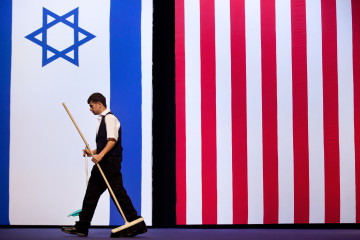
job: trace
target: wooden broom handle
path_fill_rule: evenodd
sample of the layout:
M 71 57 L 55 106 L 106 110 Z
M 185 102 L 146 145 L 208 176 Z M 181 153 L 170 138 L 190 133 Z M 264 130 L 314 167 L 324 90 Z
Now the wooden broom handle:
M 112 190 L 112 189 L 99 164 L 97 162 L 96 164 L 104 180 L 105 181 L 111 195 L 112 196 L 115 203 L 123 218 L 126 224 L 128 222 L 119 204 L 115 195 Z M 90 152 L 93 158 L 94 158 L 94 155 L 91 149 L 82 133 L 76 123 L 68 109 L 65 104 L 66 103 L 62 103 L 69 116 L 74 124 L 76 128 L 83 140 L 87 148 Z

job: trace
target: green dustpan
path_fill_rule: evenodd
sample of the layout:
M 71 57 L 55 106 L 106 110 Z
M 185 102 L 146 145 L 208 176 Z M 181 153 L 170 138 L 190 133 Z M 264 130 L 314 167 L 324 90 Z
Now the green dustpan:
M 83 209 L 78 209 L 80 210 L 77 210 L 69 214 L 68 217 L 73 216 L 71 217 L 79 216 L 79 214 L 82 210 Z

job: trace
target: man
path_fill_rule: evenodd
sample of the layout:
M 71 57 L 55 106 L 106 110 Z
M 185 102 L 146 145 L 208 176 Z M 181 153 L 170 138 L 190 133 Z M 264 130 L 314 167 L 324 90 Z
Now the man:
M 88 99 L 90 110 L 94 115 L 98 115 L 98 123 L 96 139 L 97 148 L 92 151 L 94 155 L 92 161 L 100 165 L 128 221 L 131 222 L 139 217 L 126 191 L 123 186 L 121 171 L 122 152 L 121 139 L 121 128 L 119 120 L 114 116 L 106 106 L 106 99 L 101 93 L 93 93 Z M 79 220 L 73 227 L 63 227 L 61 231 L 71 234 L 75 234 L 79 236 L 87 236 L 90 225 L 96 206 L 101 195 L 107 188 L 106 184 L 97 166 L 94 165 L 91 174 L 85 196 L 83 202 L 82 210 L 79 215 Z M 146 232 L 147 230 L 145 223 L 143 222 L 122 231 L 116 237 L 131 237 Z M 83 149 L 83 155 L 91 156 L 89 149 Z

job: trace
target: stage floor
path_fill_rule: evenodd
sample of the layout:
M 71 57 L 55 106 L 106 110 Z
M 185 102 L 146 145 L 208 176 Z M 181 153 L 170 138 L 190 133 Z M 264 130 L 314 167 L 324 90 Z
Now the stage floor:
M 159 240 L 223 240 L 227 239 L 262 240 L 323 240 L 327 239 L 336 240 L 360 240 L 360 230 L 356 229 L 178 229 L 160 229 L 150 228 L 147 233 L 137 236 L 132 239 L 143 239 L 150 240 L 154 239 Z M 67 240 L 76 239 L 81 239 L 77 236 L 71 235 L 64 233 L 58 228 L 0 228 L 0 240 L 15 240 L 38 239 L 36 240 L 61 239 Z M 111 228 L 94 228 L 89 231 L 88 239 L 109 239 Z

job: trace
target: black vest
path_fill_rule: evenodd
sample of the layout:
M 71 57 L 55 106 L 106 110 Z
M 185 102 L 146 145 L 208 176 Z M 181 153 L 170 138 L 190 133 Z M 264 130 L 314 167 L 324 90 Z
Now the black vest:
M 99 154 L 105 147 L 108 141 L 107 138 L 107 133 L 105 121 L 105 116 L 102 116 L 102 119 L 99 128 L 98 133 L 96 137 L 97 153 Z M 110 156 L 119 157 L 121 158 L 122 156 L 122 151 L 123 149 L 121 145 L 121 128 L 120 126 L 118 133 L 118 139 L 115 145 L 105 156 L 106 157 Z M 105 115 L 111 114 L 114 115 L 110 112 Z

